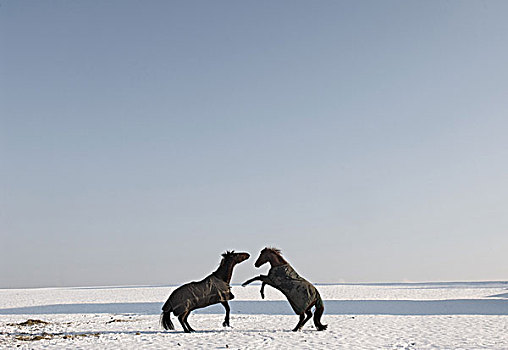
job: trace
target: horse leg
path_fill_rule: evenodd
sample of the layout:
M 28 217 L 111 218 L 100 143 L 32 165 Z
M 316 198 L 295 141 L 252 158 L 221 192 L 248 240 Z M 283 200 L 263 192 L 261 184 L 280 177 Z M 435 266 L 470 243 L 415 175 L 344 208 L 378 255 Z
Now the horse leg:
M 185 322 L 184 317 L 188 315 L 189 311 L 185 311 L 185 312 L 179 315 L 178 318 L 178 319 L 181 324 L 183 328 L 184 332 L 188 333 L 192 332 L 187 328 L 187 326 Z
M 300 318 L 298 323 L 294 329 L 293 328 L 293 332 L 299 331 L 301 329 L 304 319 L 304 313 L 301 313 L 299 316 Z
M 226 311 L 225 320 L 224 318 L 223 326 L 226 327 L 230 327 L 230 322 L 229 324 L 230 316 L 230 309 L 229 305 L 227 301 L 220 302 L 224 307 Z
M 305 311 L 306 315 L 306 316 L 301 325 L 301 329 L 305 324 L 312 316 L 312 312 L 310 308 Z
M 186 325 L 188 330 L 191 332 L 195 332 L 195 331 L 190 325 L 187 320 L 189 315 L 190 315 L 190 311 L 189 311 L 185 314 L 184 319 L 184 321 Z
M 253 282 L 254 281 L 258 281 L 256 280 L 262 281 L 260 292 L 262 299 L 264 299 L 264 289 L 266 284 L 268 284 L 268 276 L 264 275 L 260 275 L 260 276 L 255 277 L 246 281 L 242 284 L 242 287 L 244 287 L 249 284 Z
M 242 287 L 244 287 L 249 284 L 253 282 L 258 280 L 263 281 L 267 278 L 267 276 L 261 275 L 256 277 L 255 277 L 248 280 L 243 283 L 242 282 Z
M 322 315 L 324 311 L 324 307 L 323 306 L 317 307 L 316 305 L 316 309 L 314 314 L 314 318 L 313 320 L 317 330 L 320 331 L 326 330 L 327 329 L 327 325 L 323 325 L 320 320 Z

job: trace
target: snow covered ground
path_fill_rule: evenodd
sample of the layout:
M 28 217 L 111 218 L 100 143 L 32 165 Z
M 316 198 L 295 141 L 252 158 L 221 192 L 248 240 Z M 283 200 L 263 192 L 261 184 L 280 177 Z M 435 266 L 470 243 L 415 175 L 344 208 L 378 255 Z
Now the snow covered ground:
M 285 349 L 289 348 L 310 349 L 508 349 L 508 282 L 479 282 L 475 283 L 353 284 L 317 285 L 325 302 L 325 313 L 321 322 L 329 325 L 327 331 L 317 332 L 309 320 L 303 331 L 296 333 L 290 331 L 299 320 L 281 293 L 267 287 L 265 300 L 260 300 L 258 284 L 245 287 L 232 286 L 236 299 L 231 302 L 231 328 L 223 328 L 224 309 L 219 304 L 193 312 L 188 321 L 197 332 L 192 334 L 184 334 L 176 318 L 172 315 L 177 331 L 163 331 L 158 324 L 160 308 L 175 286 L 14 289 L 0 289 L 0 348 L 43 349 L 115 349 L 119 348 L 134 349 L 170 348 L 193 349 Z M 23 324 L 29 319 L 47 322 Z

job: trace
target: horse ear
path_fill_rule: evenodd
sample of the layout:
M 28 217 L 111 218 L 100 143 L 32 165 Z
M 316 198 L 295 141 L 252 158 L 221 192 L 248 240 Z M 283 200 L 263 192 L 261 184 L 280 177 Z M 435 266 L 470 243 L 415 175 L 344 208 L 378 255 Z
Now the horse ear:
M 221 257 L 226 258 L 231 257 L 234 252 L 235 251 L 227 251 L 221 255 L 223 256 Z

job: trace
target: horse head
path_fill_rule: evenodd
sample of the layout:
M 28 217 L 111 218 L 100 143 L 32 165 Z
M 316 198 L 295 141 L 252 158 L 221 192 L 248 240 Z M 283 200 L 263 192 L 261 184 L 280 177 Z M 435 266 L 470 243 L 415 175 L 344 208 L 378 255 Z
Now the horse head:
M 235 265 L 242 262 L 246 260 L 250 257 L 250 254 L 249 254 L 245 252 L 236 253 L 235 251 L 226 251 L 226 252 L 222 254 L 223 260 L 225 264 L 231 263 Z
M 273 259 L 278 257 L 278 258 L 282 259 L 281 255 L 281 251 L 278 249 L 269 247 L 265 247 L 260 253 L 259 257 L 258 258 L 255 263 L 255 267 L 259 268 L 259 267 L 268 262 L 271 262 L 275 260 Z

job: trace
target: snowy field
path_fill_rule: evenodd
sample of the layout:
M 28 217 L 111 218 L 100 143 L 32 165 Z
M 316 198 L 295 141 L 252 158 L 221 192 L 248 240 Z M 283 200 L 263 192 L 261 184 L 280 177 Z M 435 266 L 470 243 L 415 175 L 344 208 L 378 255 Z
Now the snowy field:
M 299 320 L 279 291 L 266 287 L 266 300 L 260 300 L 259 285 L 251 285 L 244 288 L 234 285 L 235 300 L 231 301 L 231 328 L 223 328 L 224 309 L 219 305 L 194 311 L 189 318 L 189 323 L 198 332 L 191 334 L 183 333 L 178 320 L 172 316 L 176 331 L 165 331 L 158 325 L 161 306 L 175 286 L 18 289 L 0 289 L 0 349 L 150 349 L 154 348 L 189 349 L 286 349 L 290 348 L 307 349 L 508 349 L 508 282 L 479 282 L 474 283 L 368 284 L 317 285 L 325 302 L 325 312 L 321 322 L 328 325 L 328 331 L 317 332 L 310 320 L 302 331 L 295 333 L 290 331 Z

